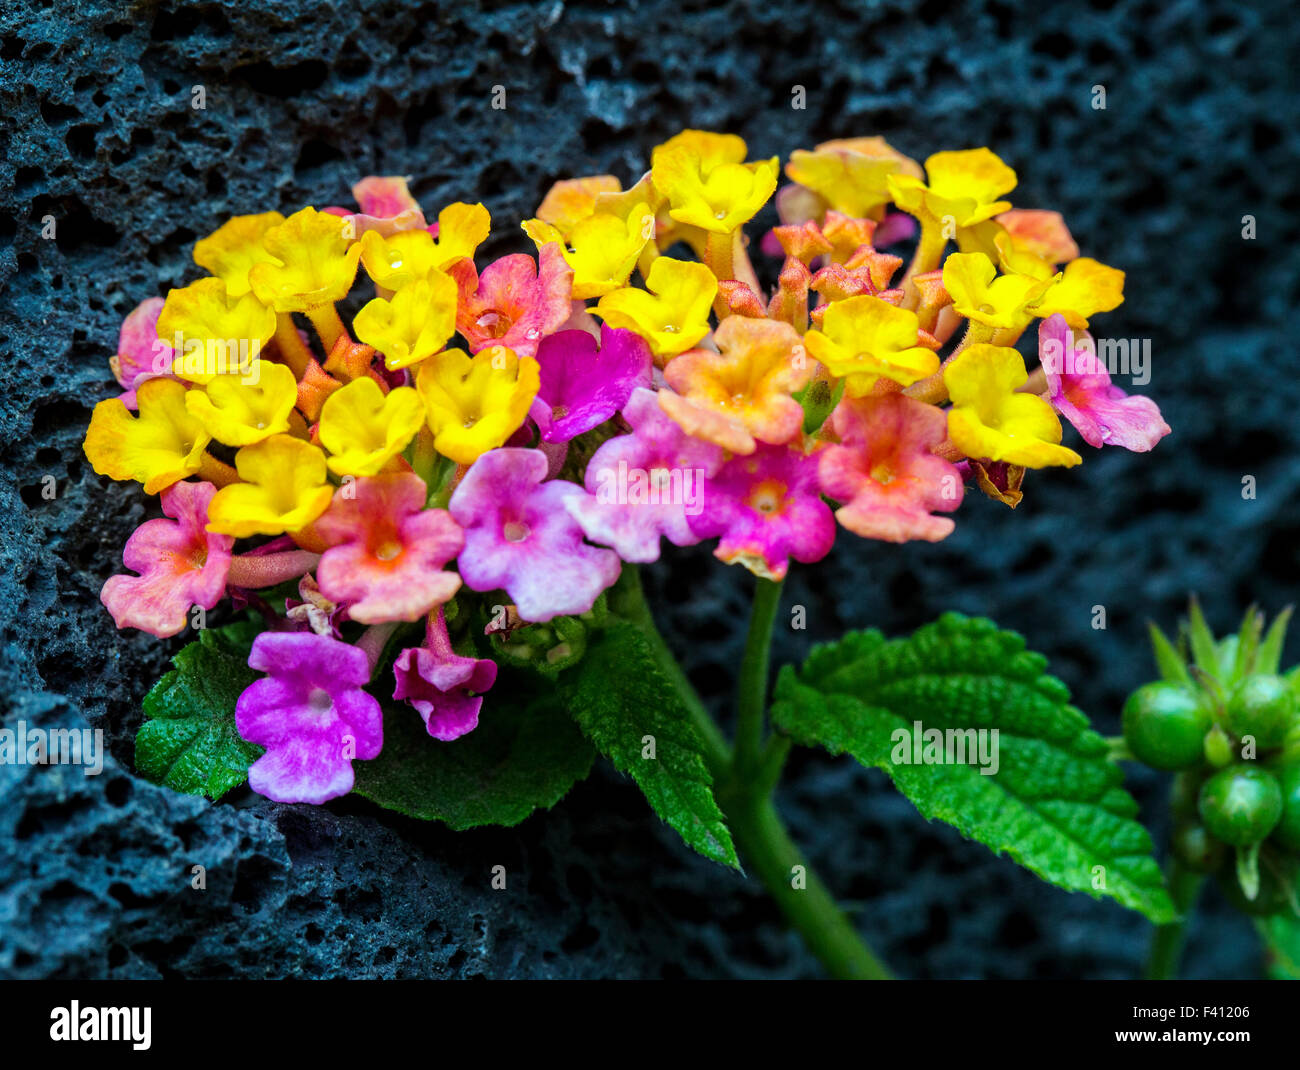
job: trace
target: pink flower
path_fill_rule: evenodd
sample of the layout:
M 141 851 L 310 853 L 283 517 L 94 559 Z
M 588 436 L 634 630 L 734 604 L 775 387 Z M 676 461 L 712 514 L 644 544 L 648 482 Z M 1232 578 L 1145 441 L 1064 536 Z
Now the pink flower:
M 506 255 L 490 264 L 480 277 L 471 259 L 467 258 L 452 264 L 446 271 L 456 280 L 459 291 L 456 329 L 466 338 L 472 353 L 492 345 L 504 345 L 520 356 L 534 356 L 543 337 L 559 329 L 569 319 L 573 273 L 555 243 L 548 243 L 539 250 L 540 271 L 532 257 L 525 254 Z
M 536 356 L 540 367 L 540 388 L 530 411 L 545 442 L 566 442 L 604 422 L 624 406 L 635 387 L 649 387 L 652 380 L 652 359 L 649 344 L 633 330 L 602 326 L 598 353 L 596 339 L 583 329 L 566 330 L 547 336 L 539 345 Z
M 692 531 L 701 538 L 722 536 L 714 555 L 728 563 L 740 563 L 760 577 L 779 581 L 787 573 L 789 556 L 806 563 L 818 561 L 828 553 L 834 541 L 835 525 L 831 510 L 819 497 L 816 459 L 793 447 L 759 444 L 752 454 L 736 456 L 722 466 L 713 478 L 704 480 L 702 513 L 688 518 Z
M 1172 429 L 1164 422 L 1156 402 L 1144 396 L 1129 396 L 1111 383 L 1109 372 L 1098 358 L 1092 336 L 1085 331 L 1076 336 L 1067 325 L 1064 317 L 1058 313 L 1046 318 L 1039 326 L 1039 356 L 1049 386 L 1048 396 L 1053 405 L 1076 429 L 1091 446 L 1117 445 L 1134 452 L 1147 452 Z
M 844 444 L 827 447 L 819 456 L 819 477 L 824 493 L 844 504 L 835 515 L 844 528 L 864 537 L 899 543 L 914 539 L 937 541 L 951 533 L 955 526 L 951 519 L 932 516 L 931 511 L 953 511 L 960 503 L 965 492 L 959 468 L 930 451 L 947 437 L 947 421 L 944 411 L 897 393 L 842 400 L 832 415 L 832 426 Z
M 354 785 L 353 758 L 368 760 L 379 756 L 383 741 L 382 710 L 377 700 L 362 689 L 371 676 L 371 663 L 361 648 L 310 632 L 264 632 L 255 638 L 248 662 L 251 668 L 271 674 L 246 688 L 236 703 L 236 728 L 243 739 L 269 748 L 249 769 L 249 786 L 274 801 L 320 803 L 348 793 Z
M 354 229 L 352 237 L 359 240 L 365 231 L 374 230 L 385 237 L 400 231 L 426 227 L 426 221 L 420 206 L 410 192 L 405 178 L 400 176 L 366 176 L 352 187 L 352 193 L 360 208 L 360 212 L 354 213 L 337 206 L 326 207 L 323 212 L 352 220 Z
M 452 597 L 460 587 L 460 578 L 442 567 L 459 552 L 464 541 L 460 528 L 444 509 L 424 509 L 428 492 L 423 479 L 411 472 L 357 479 L 350 487 L 351 493 L 337 492 L 329 508 L 314 524 L 314 531 L 332 546 L 322 554 L 316 575 L 321 593 L 332 602 L 345 603 L 352 619 L 367 623 L 417 620 Z
M 144 381 L 154 378 L 175 378 L 170 374 L 174 356 L 173 348 L 160 340 L 156 332 L 156 324 L 165 303 L 164 298 L 156 297 L 143 302 L 127 315 L 120 329 L 117 352 L 110 360 L 110 367 L 115 377 L 127 391 L 119 399 L 131 410 L 137 409 L 136 388 Z
M 589 611 L 599 593 L 614 583 L 621 569 L 617 554 L 584 543 L 582 530 L 566 508 L 566 503 L 587 493 L 575 484 L 558 480 L 544 482 L 549 462 L 542 451 L 507 447 L 485 452 L 468 470 L 450 499 L 449 511 L 465 530 L 465 546 L 457 562 L 465 585 L 476 591 L 505 590 L 525 620 L 538 622 Z
M 396 683 L 392 698 L 406 701 L 418 711 L 425 722 L 429 735 L 442 741 L 451 741 L 473 730 L 477 725 L 483 692 L 489 691 L 497 678 L 497 665 L 491 660 L 456 655 L 447 632 L 443 611 L 440 607 L 434 615 L 430 613 L 424 646 L 402 650 L 397 657 L 394 668 Z
M 161 493 L 162 510 L 170 519 L 147 520 L 128 538 L 123 551 L 123 563 L 140 575 L 114 575 L 106 581 L 100 596 L 119 628 L 133 627 L 166 638 L 184 631 L 191 605 L 211 609 L 224 594 L 234 538 L 206 532 L 208 506 L 217 489 L 210 483 L 176 482 Z
M 678 546 L 692 545 L 701 539 L 690 527 L 689 516 L 701 512 L 703 481 L 716 473 L 722 462 L 723 452 L 719 446 L 691 437 L 660 408 L 655 391 L 641 388 L 634 390 L 622 413 L 633 428 L 633 434 L 614 437 L 599 447 L 587 465 L 585 481 L 589 495 L 570 498 L 565 504 L 590 540 L 612 547 L 625 562 L 650 562 L 659 559 L 661 534 Z

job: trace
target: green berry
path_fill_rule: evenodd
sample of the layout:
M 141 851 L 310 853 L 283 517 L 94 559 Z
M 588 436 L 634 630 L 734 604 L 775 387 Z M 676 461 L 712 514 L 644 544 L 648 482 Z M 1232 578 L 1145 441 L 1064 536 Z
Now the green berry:
M 1218 869 L 1224 859 L 1224 846 L 1210 835 L 1204 826 L 1198 822 L 1188 822 L 1178 827 L 1174 832 L 1172 844 L 1175 855 L 1187 868 L 1200 873 L 1211 873 Z
M 1286 680 L 1274 674 L 1255 674 L 1242 679 L 1230 692 L 1226 706 L 1225 725 L 1238 737 L 1253 736 L 1259 748 L 1274 748 L 1282 744 L 1295 719 L 1296 711 L 1295 698 Z
M 1199 763 L 1202 757 L 1203 739 L 1211 724 L 1210 713 L 1194 689 L 1178 684 L 1161 681 L 1145 685 L 1134 691 L 1124 706 L 1122 718 L 1124 737 L 1133 755 L 1145 764 L 1159 770 L 1176 770 L 1188 768 Z
M 1283 767 L 1278 773 L 1283 806 L 1281 818 L 1273 833 L 1274 839 L 1284 847 L 1294 853 L 1300 854 L 1300 763 Z
M 1266 770 L 1258 767 L 1240 765 L 1223 769 L 1207 780 L 1201 790 L 1198 807 L 1201 818 L 1211 835 L 1229 845 L 1244 846 L 1262 841 L 1279 822 L 1283 807 L 1282 790 L 1276 778 Z

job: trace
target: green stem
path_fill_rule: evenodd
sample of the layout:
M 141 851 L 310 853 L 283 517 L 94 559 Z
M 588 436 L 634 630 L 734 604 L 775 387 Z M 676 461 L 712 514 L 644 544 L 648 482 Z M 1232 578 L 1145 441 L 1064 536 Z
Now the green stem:
M 826 887 L 808 864 L 787 833 L 771 800 L 765 798 L 725 807 L 733 836 L 741 846 L 745 859 L 762 881 L 788 920 L 833 978 L 840 979 L 889 979 L 888 971 L 863 942 Z
M 759 770 L 762 754 L 771 637 L 775 617 L 779 609 L 782 583 L 759 577 L 756 585 L 748 635 L 739 677 L 735 753 L 736 774 L 745 781 L 752 781 Z
M 751 777 L 742 777 L 729 745 L 655 627 L 635 567 L 628 566 L 610 598 L 617 613 L 638 626 L 650 643 L 659 664 L 683 702 L 704 741 L 706 761 L 717 787 L 717 798 L 744 859 L 762 881 L 786 917 L 831 976 L 841 979 L 888 979 L 888 971 L 863 942 L 830 893 L 787 834 L 770 797 L 791 744 L 789 738 L 775 734 L 764 749 L 761 744 L 770 634 L 780 598 L 780 584 L 761 581 L 756 596 L 742 677 L 741 715 L 749 722 L 757 722 L 743 733 L 747 739 L 756 733 L 759 741 Z
M 1173 902 L 1178 915 L 1177 920 L 1156 928 L 1152 941 L 1147 970 L 1147 979 L 1166 980 L 1175 978 L 1184 941 L 1186 924 L 1193 909 L 1204 879 L 1202 875 L 1188 869 L 1181 864 L 1176 857 L 1171 857 L 1167 876 Z

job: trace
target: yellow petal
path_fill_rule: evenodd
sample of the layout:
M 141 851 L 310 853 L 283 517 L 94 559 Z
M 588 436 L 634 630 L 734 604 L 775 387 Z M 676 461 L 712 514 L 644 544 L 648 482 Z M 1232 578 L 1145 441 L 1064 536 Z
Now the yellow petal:
M 261 361 L 257 366 L 255 379 L 248 381 L 236 376 L 215 377 L 202 389 L 190 390 L 185 396 L 186 409 L 214 439 L 227 445 L 244 446 L 289 430 L 289 416 L 297 402 L 297 382 L 290 368 L 270 361 Z
M 442 271 L 432 270 L 426 277 L 404 284 L 390 299 L 376 298 L 363 307 L 354 318 L 353 329 L 359 339 L 384 354 L 386 367 L 395 370 L 424 360 L 442 349 L 455 331 L 458 290 L 455 281 Z
M 248 375 L 258 360 L 262 346 L 275 334 L 276 314 L 250 292 L 238 297 L 229 296 L 225 282 L 218 278 L 204 278 L 186 287 L 170 290 L 155 327 L 159 338 L 175 349 L 172 373 L 191 382 L 206 383 L 216 376 L 231 374 Z
M 300 530 L 320 516 L 329 505 L 334 490 L 326 481 L 325 456 L 317 446 L 288 435 L 277 435 L 239 450 L 234 461 L 242 481 L 221 488 L 213 498 L 208 509 L 208 530 L 238 537 L 257 535 L 276 535 Z
M 147 494 L 154 494 L 198 471 L 210 437 L 186 409 L 184 384 L 168 379 L 152 379 L 141 384 L 137 391 L 139 415 L 134 416 L 118 398 L 108 399 L 97 404 L 92 415 L 83 448 L 95 471 L 116 480 L 135 480 L 142 483 Z
M 193 253 L 195 263 L 223 281 L 230 296 L 237 297 L 250 293 L 249 270 L 257 264 L 274 260 L 264 247 L 263 240 L 268 230 L 284 222 L 284 217 L 280 212 L 272 212 L 234 217 L 212 234 L 196 243 Z
M 421 364 L 416 385 L 425 408 L 428 426 L 435 436 L 434 446 L 441 454 L 461 464 L 472 464 L 483 452 L 501 445 L 521 426 L 540 385 L 540 366 L 532 357 L 521 357 L 505 346 L 491 346 L 470 357 L 461 350 L 446 351 Z
M 348 222 L 342 218 L 306 207 L 266 233 L 263 244 L 275 260 L 255 265 L 248 274 L 252 289 L 263 303 L 278 312 L 306 312 L 344 298 L 353 284 L 361 251 L 360 244 L 351 240 Z
M 418 393 L 412 387 L 398 387 L 385 395 L 376 381 L 367 376 L 354 380 L 330 394 L 323 404 L 318 428 L 320 442 L 329 452 L 329 469 L 337 475 L 374 476 L 402 451 L 424 421 L 424 408 Z

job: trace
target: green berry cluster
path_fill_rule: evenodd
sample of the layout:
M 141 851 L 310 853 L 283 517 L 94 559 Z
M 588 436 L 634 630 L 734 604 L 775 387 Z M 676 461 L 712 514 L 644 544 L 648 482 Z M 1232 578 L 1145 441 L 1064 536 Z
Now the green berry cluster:
M 1297 879 L 1300 874 L 1300 666 L 1282 676 L 1279 666 L 1290 609 L 1279 615 L 1265 634 L 1263 615 L 1251 607 L 1238 633 L 1216 641 L 1194 599 L 1175 645 L 1152 625 L 1152 639 L 1162 679 L 1142 686 L 1130 696 L 1123 709 L 1124 740 L 1131 755 L 1148 766 L 1178 773 L 1173 798 L 1174 819 L 1173 851 L 1183 867 L 1216 875 L 1231 900 L 1250 914 L 1271 914 L 1288 909 L 1300 915 Z

